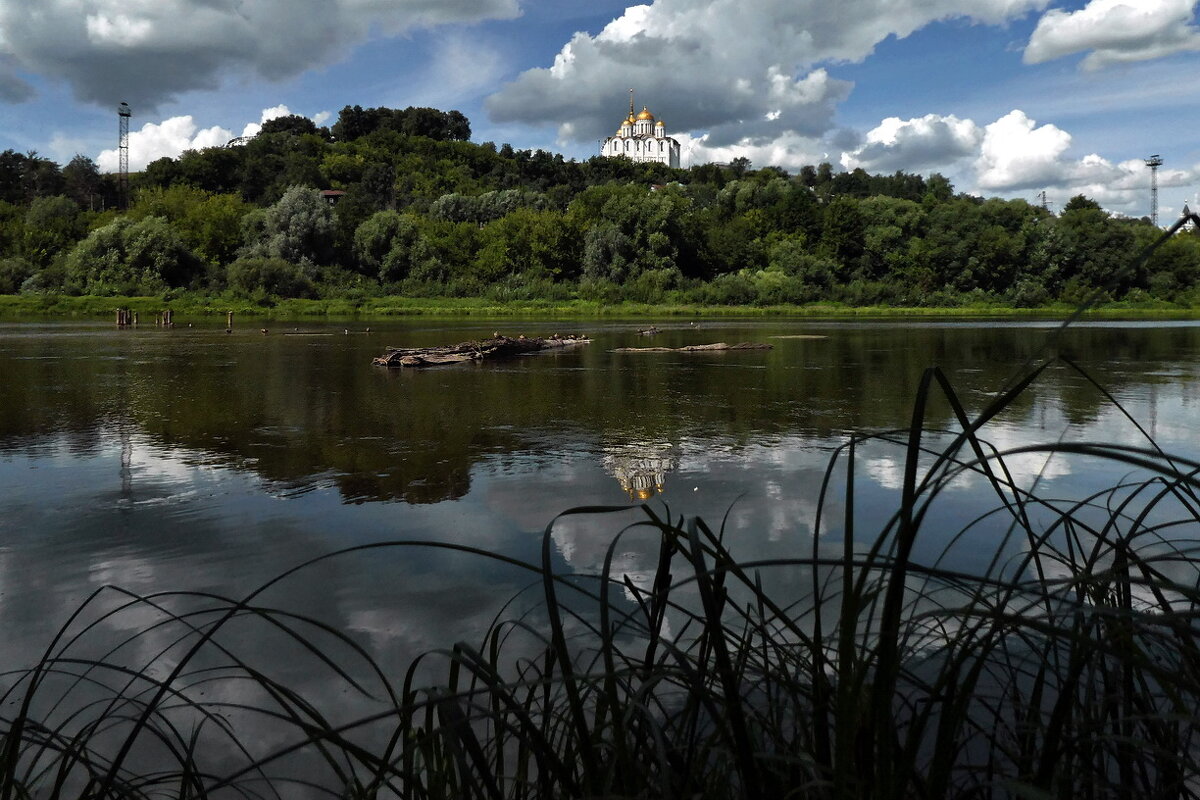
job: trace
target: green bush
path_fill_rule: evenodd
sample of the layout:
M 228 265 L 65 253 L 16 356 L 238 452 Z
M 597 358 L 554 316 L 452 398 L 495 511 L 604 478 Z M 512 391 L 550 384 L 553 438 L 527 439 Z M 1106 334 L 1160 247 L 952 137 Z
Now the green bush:
M 228 282 L 230 287 L 244 296 L 252 296 L 257 292 L 282 298 L 311 298 L 316 296 L 316 290 L 313 282 L 303 267 L 278 258 L 250 257 L 236 260 L 228 268 Z
M 34 274 L 35 270 L 34 266 L 22 258 L 15 257 L 0 259 L 0 294 L 16 294 L 21 290 L 22 284 Z
M 71 251 L 66 260 L 66 273 L 69 281 L 79 286 L 84 293 L 95 295 L 145 295 L 158 294 L 169 288 L 187 286 L 203 273 L 203 264 L 183 243 L 179 235 L 163 218 L 150 216 L 135 222 L 125 216 L 94 231 Z

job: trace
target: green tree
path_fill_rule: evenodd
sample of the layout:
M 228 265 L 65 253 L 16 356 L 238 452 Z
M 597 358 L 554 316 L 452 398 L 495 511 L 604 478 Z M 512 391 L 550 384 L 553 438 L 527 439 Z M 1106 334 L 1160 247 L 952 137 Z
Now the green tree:
M 87 156 L 77 154 L 62 170 L 66 194 L 82 209 L 95 210 L 104 202 L 101 193 L 102 180 L 95 162 Z
M 316 124 L 309 118 L 293 114 L 279 117 L 269 120 L 262 124 L 259 135 L 289 134 L 297 136 L 306 135 L 315 135 L 319 132 Z
M 332 210 L 318 190 L 300 186 L 293 186 L 263 214 L 261 231 L 251 231 L 243 251 L 243 257 L 258 257 L 277 258 L 309 268 L 332 263 L 334 226 Z
M 26 280 L 33 276 L 36 270 L 31 263 L 21 258 L 15 257 L 11 258 L 0 258 L 0 294 L 15 294 L 19 292 Z
M 87 294 L 104 295 L 156 294 L 168 288 L 186 286 L 201 273 L 201 262 L 188 250 L 179 236 L 162 217 L 149 217 L 135 222 L 126 216 L 95 230 L 76 246 L 67 257 L 66 266 L 68 279 Z
M 858 267 L 858 262 L 864 251 L 864 237 L 867 221 L 860 208 L 859 202 L 849 197 L 842 196 L 834 199 L 825 208 L 824 222 L 820 244 L 821 251 L 847 268 L 854 269 Z
M 227 264 L 235 258 L 242 241 L 241 221 L 251 208 L 238 197 L 231 194 L 215 194 L 184 183 L 167 188 L 153 187 L 141 191 L 129 212 L 134 220 L 154 216 L 165 218 L 179 234 L 187 247 L 207 263 L 213 266 Z
M 40 267 L 48 266 L 54 258 L 62 254 L 80 239 L 84 231 L 84 222 L 78 206 L 69 198 L 59 195 L 50 197 L 39 197 L 33 200 L 25 216 L 22 255 L 31 262 Z

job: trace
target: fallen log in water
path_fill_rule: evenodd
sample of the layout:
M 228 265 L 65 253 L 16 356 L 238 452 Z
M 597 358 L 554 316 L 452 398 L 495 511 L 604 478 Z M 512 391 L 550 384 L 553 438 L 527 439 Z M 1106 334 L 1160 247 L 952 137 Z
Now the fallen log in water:
M 705 344 L 703 345 L 692 345 L 675 348 L 667 347 L 654 347 L 636 348 L 632 347 L 616 348 L 610 352 L 701 352 L 743 350 L 757 350 L 772 349 L 773 346 L 769 344 L 746 342 L 731 345 L 723 342 Z
M 515 339 L 495 334 L 491 338 L 445 346 L 420 348 L 389 348 L 385 355 L 375 358 L 372 363 L 377 366 L 413 368 L 517 356 L 546 350 L 562 348 L 589 343 L 590 339 L 583 335 L 557 336 L 530 339 L 522 336 Z

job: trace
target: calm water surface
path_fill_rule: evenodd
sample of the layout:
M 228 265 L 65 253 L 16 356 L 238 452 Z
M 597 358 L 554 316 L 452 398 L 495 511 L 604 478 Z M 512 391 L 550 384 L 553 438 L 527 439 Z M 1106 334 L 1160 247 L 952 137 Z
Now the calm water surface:
M 537 563 L 545 529 L 559 511 L 578 505 L 617 505 L 648 497 L 656 507 L 725 523 L 736 552 L 749 559 L 801 555 L 811 548 L 817 489 L 827 462 L 850 431 L 906 427 L 922 369 L 942 367 L 970 410 L 979 408 L 1047 343 L 1052 323 L 787 321 L 663 323 L 655 346 L 755 340 L 775 345 L 771 351 L 712 354 L 619 354 L 612 347 L 648 345 L 632 323 L 429 321 L 360 324 L 271 323 L 267 336 L 252 322 L 229 335 L 214 327 L 114 331 L 111 326 L 65 323 L 0 325 L 0 633 L 8 654 L 35 657 L 77 604 L 98 587 L 114 583 L 140 593 L 185 589 L 237 596 L 310 557 L 358 544 L 404 538 L 459 543 Z M 388 668 L 401 669 L 415 653 L 480 636 L 501 603 L 527 586 L 529 576 L 476 557 L 445 551 L 399 548 L 351 556 L 311 569 L 271 591 L 270 603 L 318 617 L 358 638 Z M 1060 344 L 1167 447 L 1194 457 L 1200 421 L 1200 327 L 1193 323 L 1090 323 L 1069 331 Z M 1054 367 L 987 434 L 1000 447 L 1065 438 L 1140 443 L 1136 431 L 1096 389 L 1067 367 Z M 538 335 L 583 330 L 595 339 L 588 347 L 505 362 L 400 372 L 370 366 L 386 345 L 444 344 L 487 335 L 494 329 Z M 565 519 L 552 529 L 554 567 L 569 574 L 597 572 L 614 533 L 634 516 Z M 858 467 L 862 513 L 883 519 L 903 473 L 896 449 L 864 447 Z M 1025 456 L 1009 465 L 1028 480 L 1039 473 L 1047 487 L 1084 491 L 1120 476 L 1117 470 Z M 617 568 L 636 578 L 650 568 L 652 548 L 633 539 L 616 553 Z M 968 481 L 946 495 L 946 513 L 971 512 L 979 489 Z M 932 424 L 951 425 L 946 404 L 933 405 Z M 931 533 L 922 554 L 935 558 L 946 544 Z M 965 547 L 958 564 L 970 567 L 973 549 Z M 788 575 L 770 577 L 786 591 Z

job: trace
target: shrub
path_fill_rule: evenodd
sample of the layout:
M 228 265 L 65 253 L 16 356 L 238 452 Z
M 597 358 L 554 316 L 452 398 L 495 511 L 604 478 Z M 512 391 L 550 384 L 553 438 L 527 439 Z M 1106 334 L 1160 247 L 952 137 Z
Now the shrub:
M 87 294 L 104 295 L 118 295 L 157 294 L 171 287 L 187 286 L 202 273 L 202 263 L 184 244 L 172 227 L 162 217 L 147 217 L 136 222 L 126 218 L 121 218 L 94 231 L 71 251 L 66 260 L 67 277 Z
M 0 260 L 0 294 L 15 294 L 20 291 L 23 283 L 34 274 L 35 270 L 32 264 L 21 258 L 5 258 Z
M 278 258 L 249 257 L 239 259 L 228 266 L 228 282 L 230 287 L 246 296 L 252 296 L 257 292 L 284 298 L 310 298 L 316 295 L 314 283 L 303 267 Z

